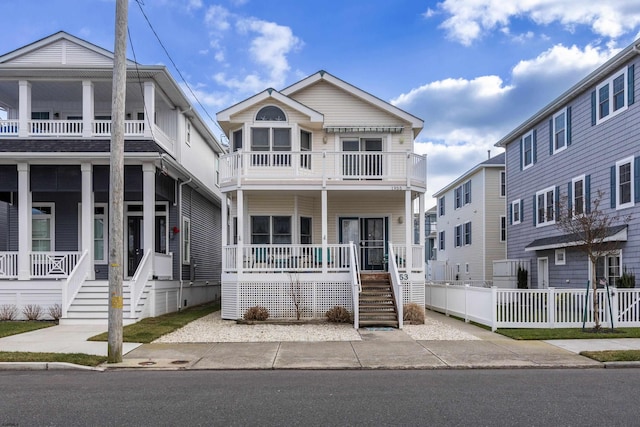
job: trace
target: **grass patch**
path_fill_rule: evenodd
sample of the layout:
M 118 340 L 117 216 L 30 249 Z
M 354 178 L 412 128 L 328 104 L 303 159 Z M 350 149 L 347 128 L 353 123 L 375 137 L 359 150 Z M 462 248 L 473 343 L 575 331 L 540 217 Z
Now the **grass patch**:
M 53 326 L 57 323 L 53 321 L 0 321 L 0 338 L 32 331 L 52 326 Z
M 63 362 L 87 366 L 97 366 L 107 361 L 107 357 L 77 353 L 45 353 L 23 352 L 8 352 L 0 351 L 0 362 Z
M 579 354 L 601 362 L 609 362 L 632 361 L 640 361 L 640 350 L 610 350 L 606 351 L 584 351 Z
M 523 329 L 498 329 L 496 332 L 511 338 L 519 340 L 543 340 L 566 339 L 581 339 L 640 338 L 640 328 L 616 328 L 612 330 L 607 328 L 602 328 L 596 332 L 592 329 L 570 328 L 557 328 L 549 329 L 525 328 Z
M 135 324 L 129 325 L 123 327 L 123 342 L 145 343 L 149 343 L 164 335 L 174 331 L 195 320 L 216 311 L 220 309 L 220 303 L 213 303 L 193 307 L 177 312 L 171 313 L 156 317 L 143 319 Z M 106 332 L 87 339 L 90 341 L 108 341 L 108 333 Z

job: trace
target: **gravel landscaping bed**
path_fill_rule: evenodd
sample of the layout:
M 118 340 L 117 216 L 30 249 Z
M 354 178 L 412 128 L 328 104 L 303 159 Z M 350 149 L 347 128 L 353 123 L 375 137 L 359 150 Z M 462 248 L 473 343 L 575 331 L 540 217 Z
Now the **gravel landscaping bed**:
M 215 342 L 269 342 L 292 341 L 361 341 L 360 333 L 348 324 L 336 324 L 332 323 L 283 325 L 265 324 L 256 324 L 252 325 L 238 324 L 233 320 L 222 320 L 220 310 L 194 321 L 180 329 L 157 339 L 154 343 L 192 343 Z M 427 318 L 425 325 L 405 325 L 403 331 L 416 340 L 478 340 L 479 338 L 433 319 Z

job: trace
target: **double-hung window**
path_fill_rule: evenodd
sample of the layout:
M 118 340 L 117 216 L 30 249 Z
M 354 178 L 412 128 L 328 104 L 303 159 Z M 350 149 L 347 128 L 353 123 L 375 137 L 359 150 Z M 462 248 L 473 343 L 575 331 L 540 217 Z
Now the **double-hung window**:
M 463 184 L 463 201 L 464 205 L 472 203 L 471 202 L 471 179 Z
M 567 147 L 567 113 L 566 109 L 554 115 L 552 122 L 553 122 L 553 154 L 563 150 Z
M 518 199 L 511 203 L 511 223 L 514 224 L 519 224 L 521 221 L 521 201 L 522 200 Z
M 536 224 L 539 226 L 543 226 L 550 225 L 555 223 L 555 209 L 556 187 L 550 187 L 536 193 L 536 206 L 537 218 Z
M 266 106 L 259 110 L 256 116 L 255 121 L 256 126 L 251 128 L 251 138 L 252 166 L 290 166 L 291 162 L 291 130 L 289 127 L 274 123 L 270 127 L 268 122 L 285 122 L 286 117 L 283 111 L 279 108 L 275 106 Z
M 619 279 L 622 273 L 621 253 L 617 252 L 606 256 L 599 257 L 596 262 L 596 276 L 595 280 L 597 280 L 600 286 L 602 280 L 608 282 L 609 286 L 615 286 L 617 279 Z
M 634 184 L 633 180 L 634 172 L 634 157 L 630 157 L 616 163 L 616 170 L 615 183 L 617 183 L 616 192 L 616 209 L 621 209 L 633 206 L 634 202 L 633 198 L 634 190 Z
M 523 136 L 521 144 L 522 169 L 526 169 L 535 163 L 535 152 L 536 148 L 535 139 L 535 131 L 531 131 Z
M 592 101 L 596 107 L 595 125 L 612 117 L 628 108 L 629 102 L 629 90 L 633 90 L 628 86 L 629 80 L 628 72 L 633 72 L 633 68 L 630 69 L 626 67 L 614 74 L 608 79 L 596 87 L 595 95 L 596 99 Z
M 438 245 L 439 250 L 445 250 L 445 231 L 440 231 L 438 234 L 439 242 L 439 247 Z
M 500 242 L 505 242 L 506 240 L 506 216 L 502 215 L 501 217 L 500 215 Z
M 471 245 L 472 240 L 471 239 L 471 235 L 472 231 L 471 222 L 468 222 L 464 224 L 464 245 Z
M 505 171 L 501 171 L 500 174 L 500 195 L 501 197 L 505 197 L 506 195 L 506 173 Z
M 444 216 L 445 214 L 445 196 L 441 196 L 438 200 L 438 208 L 439 216 Z
M 191 226 L 189 217 L 183 216 L 182 221 L 182 229 L 180 233 L 182 237 L 182 255 L 181 253 L 182 260 L 182 264 L 191 264 Z
M 585 176 L 583 175 L 573 179 L 571 185 L 572 196 L 571 197 L 571 202 L 572 206 L 571 213 L 574 216 L 579 216 L 585 214 Z
M 462 246 L 462 225 L 456 225 L 455 228 L 455 232 L 454 241 L 455 247 L 459 247 Z
M 454 208 L 457 209 L 461 207 L 462 205 L 462 188 L 463 187 L 459 186 L 455 188 L 454 193 Z
M 291 216 L 251 216 L 251 244 L 291 244 L 292 242 Z

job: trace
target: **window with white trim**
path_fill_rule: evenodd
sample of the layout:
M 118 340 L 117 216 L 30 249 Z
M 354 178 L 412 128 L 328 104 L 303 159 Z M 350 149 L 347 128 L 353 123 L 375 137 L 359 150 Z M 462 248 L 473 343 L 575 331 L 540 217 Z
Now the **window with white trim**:
M 462 234 L 463 230 L 462 229 L 463 225 L 456 225 L 454 229 L 455 230 L 454 241 L 454 246 L 457 247 L 461 247 L 462 245 Z
M 554 154 L 563 150 L 567 147 L 567 111 L 565 108 L 564 110 L 554 115 L 552 120 L 553 126 L 553 154 Z
M 505 242 L 506 240 L 506 216 L 502 215 L 501 217 L 500 215 L 500 242 Z
M 607 282 L 609 286 L 615 286 L 622 273 L 621 252 L 619 251 L 616 253 L 605 256 L 602 256 L 597 259 L 595 268 L 596 274 L 596 278 L 598 286 L 603 286 L 602 282 L 603 280 Z
M 536 223 L 537 226 L 545 226 L 555 224 L 555 203 L 556 187 L 549 187 L 549 188 L 536 192 L 536 210 L 537 214 Z
M 566 252 L 564 248 L 560 248 L 562 249 L 556 249 L 555 252 L 555 264 L 558 265 L 565 265 L 566 263 Z
M 438 206 L 439 216 L 444 216 L 445 214 L 445 196 L 441 196 L 438 200 Z
M 463 225 L 464 239 L 464 245 L 471 245 L 472 241 L 472 235 L 471 237 L 472 231 L 471 222 L 467 222 Z
M 462 186 L 459 186 L 455 188 L 454 193 L 454 209 L 459 209 L 462 205 Z
M 573 179 L 571 184 L 572 188 L 572 194 L 571 201 L 572 205 L 571 214 L 574 216 L 579 216 L 585 214 L 585 176 L 583 175 Z
M 243 131 L 244 130 L 240 129 L 235 131 L 232 134 L 232 147 L 234 152 L 242 149 L 243 147 Z
M 291 216 L 266 216 L 251 216 L 251 244 L 292 244 L 292 237 Z
M 283 110 L 275 106 L 265 106 L 259 110 L 256 115 L 254 125 L 251 129 L 251 137 L 252 165 L 257 166 L 289 166 L 291 161 L 291 157 L 290 153 L 292 148 L 291 128 L 286 125 L 286 116 Z
M 191 125 L 190 121 L 187 120 L 186 125 L 186 143 L 189 147 L 191 144 Z
M 522 148 L 521 146 L 522 154 L 522 168 L 523 170 L 531 166 L 534 162 L 534 140 L 533 131 L 529 131 L 522 139 Z
M 54 203 L 34 203 L 32 206 L 32 251 L 37 252 L 48 252 L 55 251 L 54 237 L 55 212 Z
M 465 273 L 468 274 L 470 273 L 470 268 L 469 263 L 465 263 Z
M 634 172 L 634 157 L 630 157 L 623 160 L 616 162 L 616 209 L 622 209 L 634 206 L 633 196 L 634 192 L 634 184 L 633 180 Z
M 439 250 L 445 250 L 445 231 L 441 231 L 438 233 L 439 239 Z
M 501 171 L 500 174 L 500 196 L 502 197 L 506 197 L 506 173 L 505 171 Z
M 182 229 L 180 233 L 182 236 L 182 249 L 181 254 L 182 260 L 182 264 L 190 264 L 191 258 L 190 254 L 191 248 L 191 235 L 190 218 L 183 216 L 182 221 Z
M 600 84 L 596 88 L 597 106 L 596 121 L 596 125 L 626 110 L 628 106 L 627 102 L 628 82 L 627 73 L 629 68 L 625 67 L 623 69 L 614 74 L 608 79 Z
M 107 203 L 94 203 L 94 228 L 93 232 L 94 246 L 94 260 L 96 264 L 104 264 L 108 263 L 107 238 L 108 223 L 107 216 L 108 210 Z M 82 248 L 82 216 L 81 209 L 82 205 L 81 202 L 78 206 L 78 247 Z
M 463 203 L 464 205 L 472 203 L 471 202 L 471 180 L 469 180 L 463 184 Z
M 521 206 L 521 201 L 522 200 L 518 199 L 511 203 L 511 223 L 514 224 L 519 224 L 521 221 L 521 214 L 520 210 Z

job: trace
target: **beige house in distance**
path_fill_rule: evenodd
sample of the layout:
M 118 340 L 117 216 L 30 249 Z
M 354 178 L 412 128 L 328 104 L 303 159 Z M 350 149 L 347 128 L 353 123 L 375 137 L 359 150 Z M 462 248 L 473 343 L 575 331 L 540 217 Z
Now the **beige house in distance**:
M 426 158 L 413 153 L 414 140 L 423 127 L 422 120 L 321 70 L 281 91 L 268 89 L 218 113 L 217 119 L 230 141 L 229 154 L 221 158 L 221 189 L 223 196 L 223 239 L 222 318 L 239 319 L 248 307 L 264 305 L 273 317 L 296 317 L 291 289 L 298 289 L 301 317 L 324 317 L 325 311 L 339 304 L 353 312 L 356 327 L 363 307 L 367 305 L 366 273 L 389 273 L 396 300 L 424 302 L 424 237 L 414 243 L 413 210 L 416 200 L 424 224 L 424 193 L 426 189 Z M 367 324 L 363 316 L 359 324 Z
M 506 229 L 505 196 L 506 192 L 504 152 L 477 165 L 433 195 L 437 200 L 437 235 L 436 239 L 437 261 L 432 264 L 432 279 L 437 280 L 473 282 L 487 282 L 493 280 L 493 261 L 506 259 Z

